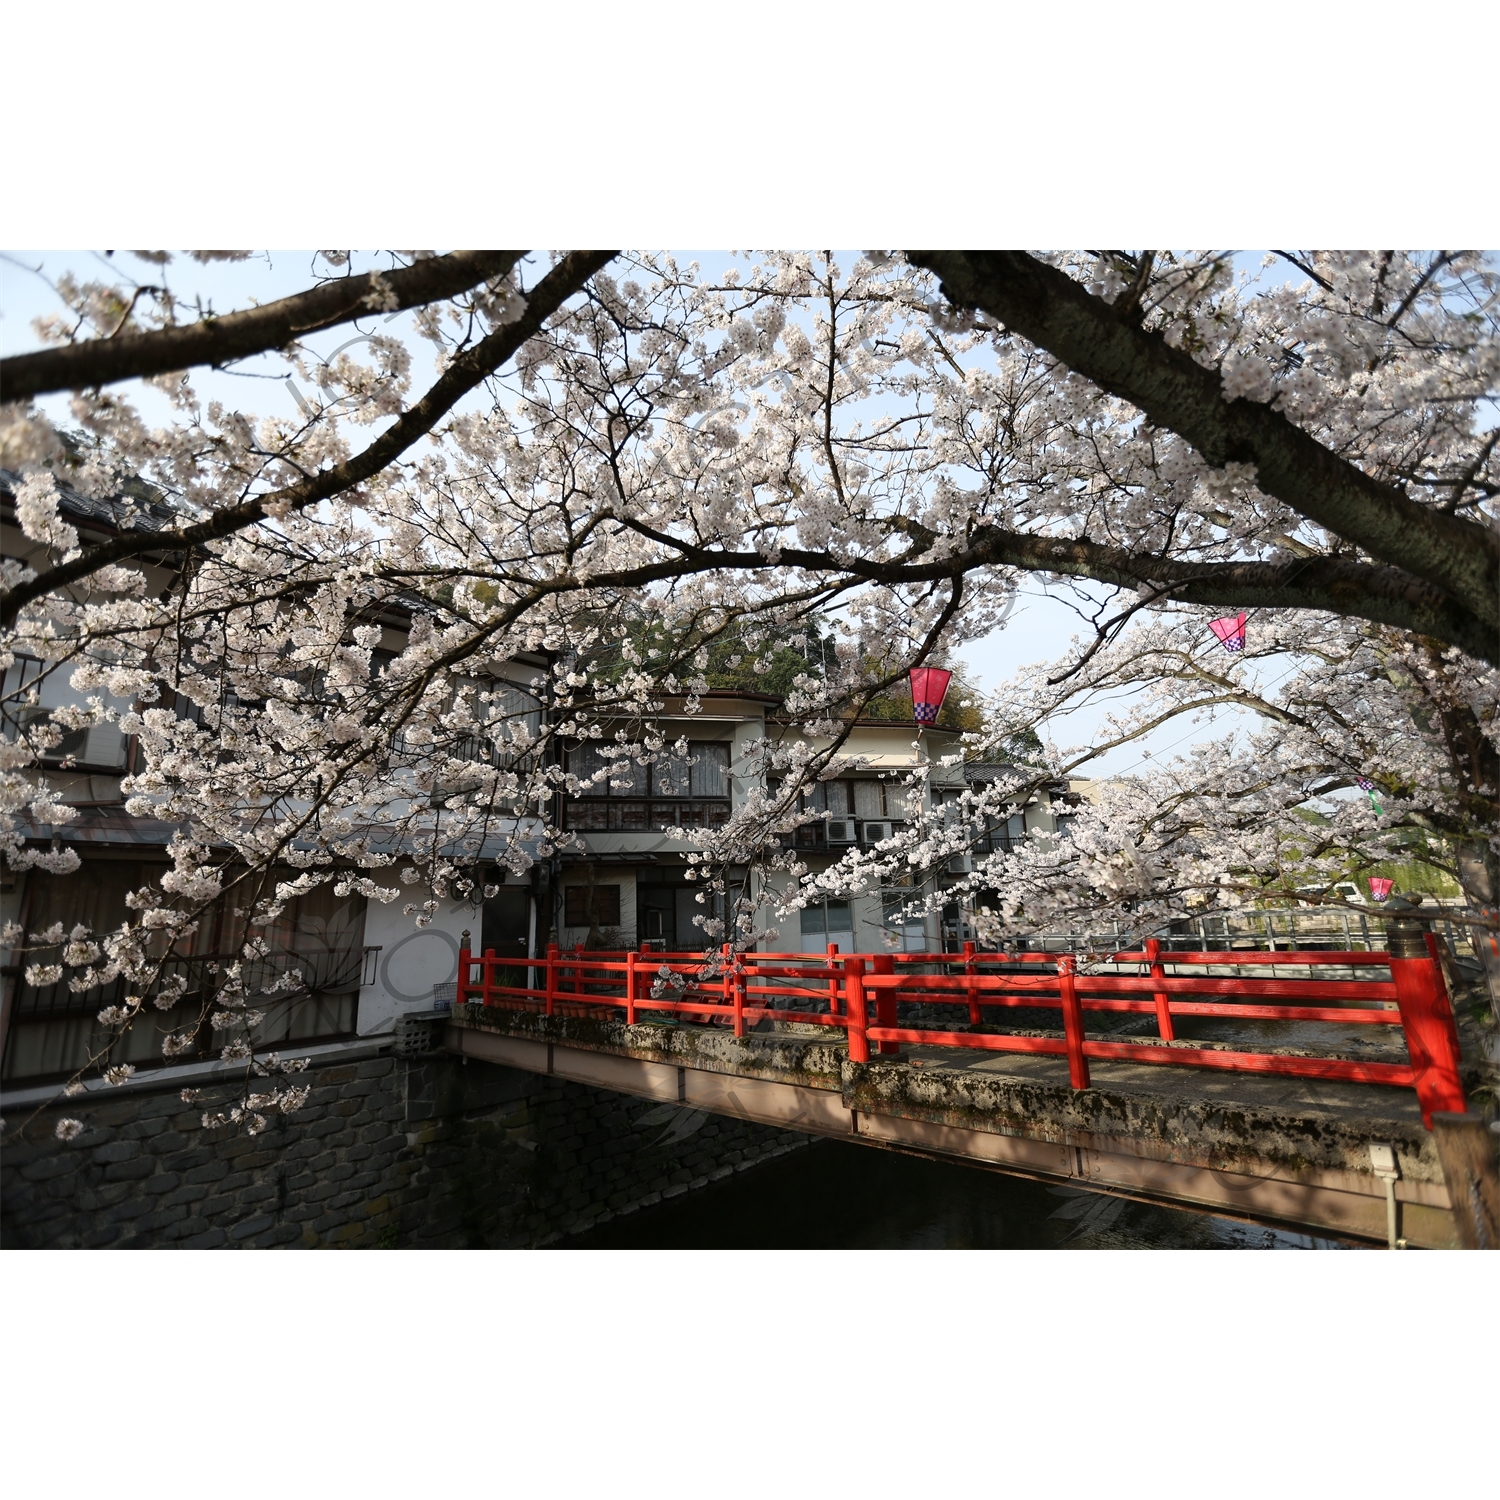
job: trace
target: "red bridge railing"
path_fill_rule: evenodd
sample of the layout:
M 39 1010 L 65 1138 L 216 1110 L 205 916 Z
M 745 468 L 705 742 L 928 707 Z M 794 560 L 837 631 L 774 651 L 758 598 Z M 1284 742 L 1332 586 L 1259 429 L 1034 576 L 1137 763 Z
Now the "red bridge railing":
M 565 952 L 552 944 L 543 958 L 523 959 L 461 949 L 455 1003 L 578 1016 L 621 1009 L 628 1025 L 655 1017 L 728 1025 L 737 1037 L 762 1020 L 809 1023 L 845 1031 L 851 1060 L 898 1054 L 903 1043 L 1066 1057 L 1073 1089 L 1090 1087 L 1090 1059 L 1279 1075 L 1413 1088 L 1429 1129 L 1433 1111 L 1465 1110 L 1456 1028 L 1434 937 L 1427 935 L 1421 952 L 1311 950 L 1162 952 L 1157 942 L 1109 956 L 1111 966 L 1134 966 L 1139 972 L 1080 973 L 1074 954 L 980 952 L 969 943 L 961 954 L 846 954 L 734 953 Z M 1189 1017 L 1388 1026 L 1402 1029 L 1409 1061 L 1404 1064 L 1183 1045 L 1176 1037 L 1175 1020 Z M 1035 1037 L 978 1030 L 990 1012 L 1021 1008 L 1059 1011 L 1062 1037 Z M 1154 1014 L 1159 1041 L 1110 1041 L 1086 1034 L 1085 1012 Z M 1249 969 L 1335 966 L 1373 971 L 1368 979 L 1312 979 L 1168 972 L 1169 967 Z M 963 1004 L 971 1030 L 958 1031 L 911 1016 L 910 1006 Z

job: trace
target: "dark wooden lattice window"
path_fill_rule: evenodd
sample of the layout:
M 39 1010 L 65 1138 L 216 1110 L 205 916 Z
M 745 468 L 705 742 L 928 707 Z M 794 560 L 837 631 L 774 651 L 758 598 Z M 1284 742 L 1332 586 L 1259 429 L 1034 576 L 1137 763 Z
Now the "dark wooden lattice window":
M 618 884 L 590 887 L 578 885 L 567 887 L 565 891 L 565 924 L 570 927 L 585 927 L 596 921 L 601 927 L 615 927 L 621 924 L 621 888 Z

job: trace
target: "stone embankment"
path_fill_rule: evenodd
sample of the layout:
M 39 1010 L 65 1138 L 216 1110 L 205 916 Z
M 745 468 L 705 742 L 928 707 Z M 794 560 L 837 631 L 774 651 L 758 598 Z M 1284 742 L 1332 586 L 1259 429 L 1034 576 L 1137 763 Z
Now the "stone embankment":
M 359 1246 L 363 1247 L 537 1247 L 755 1165 L 809 1142 L 806 1135 L 500 1067 L 471 1065 L 447 1056 L 400 1058 L 374 1051 L 308 1072 L 314 1091 L 304 1109 L 252 1139 L 234 1128 L 202 1129 L 201 1109 L 183 1104 L 179 1087 L 135 1084 L 120 1092 L 65 1101 L 29 1118 L 25 1109 L 8 1110 L 9 1129 L 0 1148 L 0 1243 L 6 1248 Z M 86 1129 L 70 1143 L 54 1139 L 54 1124 L 64 1114 L 82 1120 Z

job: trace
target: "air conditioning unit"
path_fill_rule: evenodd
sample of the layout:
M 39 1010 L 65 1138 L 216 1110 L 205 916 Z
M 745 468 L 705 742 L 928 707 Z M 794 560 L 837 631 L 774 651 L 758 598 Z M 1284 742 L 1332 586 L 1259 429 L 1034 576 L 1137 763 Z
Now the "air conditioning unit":
M 873 844 L 892 838 L 892 825 L 890 821 L 866 821 L 860 826 L 861 842 L 868 844 Z
M 856 842 L 856 825 L 852 819 L 828 819 L 826 826 L 826 839 L 829 844 L 852 844 Z
M 947 872 L 951 874 L 967 874 L 973 871 L 973 860 L 972 855 L 965 853 L 951 855 L 947 862 Z

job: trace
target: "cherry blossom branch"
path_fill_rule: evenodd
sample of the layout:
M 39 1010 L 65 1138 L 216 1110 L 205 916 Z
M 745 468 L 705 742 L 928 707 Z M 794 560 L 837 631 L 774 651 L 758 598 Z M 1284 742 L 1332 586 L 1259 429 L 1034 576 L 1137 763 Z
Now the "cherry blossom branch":
M 612 258 L 614 252 L 574 252 L 567 254 L 527 296 L 525 311 L 517 321 L 504 325 L 455 358 L 423 398 L 357 456 L 298 483 L 218 510 L 200 523 L 169 532 L 129 532 L 15 586 L 0 602 L 0 623 L 9 625 L 27 603 L 123 560 L 155 552 L 178 551 L 223 538 L 271 516 L 284 516 L 349 490 L 377 475 L 441 420 L 463 396 L 492 374 L 540 329 L 545 319 Z
M 1107 391 L 1137 406 L 1151 421 L 1175 431 L 1217 468 L 1231 462 L 1255 464 L 1257 486 L 1326 529 L 1447 592 L 1473 624 L 1464 634 L 1494 641 L 1500 630 L 1500 541 L 1490 529 L 1414 502 L 1337 455 L 1270 406 L 1244 397 L 1226 401 L 1219 372 L 1202 366 L 1159 334 L 1122 318 L 1074 278 L 1024 252 L 911 251 L 907 260 L 936 274 L 954 306 L 983 310 Z
M 206 365 L 218 366 L 262 352 L 283 348 L 302 336 L 378 311 L 397 311 L 456 296 L 485 281 L 508 274 L 526 251 L 462 251 L 418 261 L 407 268 L 340 278 L 290 297 L 218 317 L 209 315 L 187 326 L 88 340 L 0 360 L 0 386 L 6 401 L 19 401 L 60 390 L 89 388 Z
M 1459 646 L 1474 658 L 1500 664 L 1500 639 L 1433 585 L 1401 569 L 1328 556 L 1283 562 L 1193 562 L 1106 546 L 1084 538 L 1058 538 L 985 527 L 968 547 L 929 562 L 845 558 L 788 547 L 779 549 L 779 563 L 821 572 L 840 572 L 891 586 L 957 576 L 981 567 L 1000 566 L 1086 578 L 1124 588 L 1150 588 L 1155 603 L 1163 599 L 1228 608 L 1254 607 L 1312 609 L 1394 626 Z M 766 559 L 757 553 L 734 553 L 699 547 L 625 515 L 619 524 L 679 553 L 696 568 L 766 568 Z

